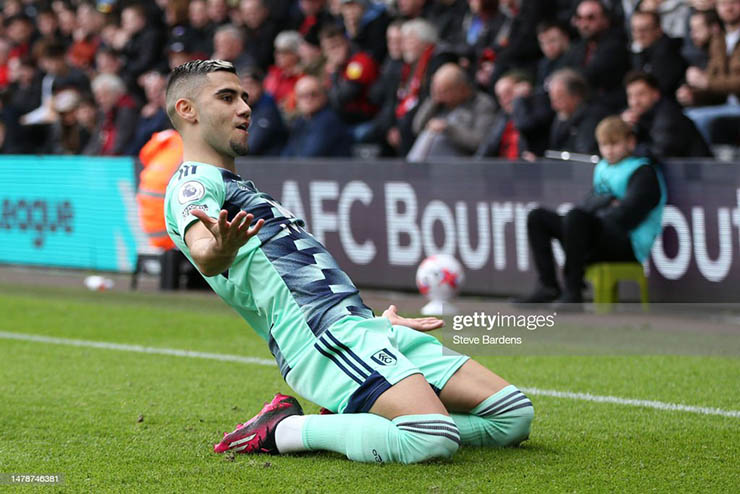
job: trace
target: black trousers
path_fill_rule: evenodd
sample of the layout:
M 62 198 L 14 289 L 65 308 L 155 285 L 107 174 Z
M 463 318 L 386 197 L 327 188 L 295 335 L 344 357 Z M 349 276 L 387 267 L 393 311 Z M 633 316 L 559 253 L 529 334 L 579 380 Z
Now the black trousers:
M 543 208 L 537 208 L 530 212 L 527 219 L 528 236 L 540 282 L 543 286 L 557 288 L 559 284 L 557 278 L 551 240 L 556 239 L 561 243 L 566 256 L 564 271 L 565 289 L 571 293 L 581 293 L 585 266 L 597 262 L 617 262 L 636 261 L 628 233 L 612 222 L 605 221 L 593 214 L 582 209 L 574 208 L 564 216 Z

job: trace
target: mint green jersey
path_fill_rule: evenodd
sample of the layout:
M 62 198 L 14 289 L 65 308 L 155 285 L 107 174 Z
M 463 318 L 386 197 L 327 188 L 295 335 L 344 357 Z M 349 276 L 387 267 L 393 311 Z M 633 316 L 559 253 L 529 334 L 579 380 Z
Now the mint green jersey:
M 174 174 L 168 185 L 165 200 L 165 214 L 168 232 L 178 248 L 192 261 L 189 249 L 184 240 L 187 229 L 199 220 L 190 213 L 197 209 L 216 219 L 223 208 L 231 220 L 241 209 L 265 221 L 261 231 L 241 248 L 228 271 L 205 279 L 217 294 L 240 314 L 261 337 L 267 341 L 284 377 L 290 370 L 290 362 L 284 356 L 300 354 L 333 324 L 350 315 L 373 319 L 372 310 L 364 305 L 355 286 L 322 244 L 303 229 L 304 223 L 267 194 L 260 192 L 254 185 L 227 170 L 203 163 L 185 162 Z

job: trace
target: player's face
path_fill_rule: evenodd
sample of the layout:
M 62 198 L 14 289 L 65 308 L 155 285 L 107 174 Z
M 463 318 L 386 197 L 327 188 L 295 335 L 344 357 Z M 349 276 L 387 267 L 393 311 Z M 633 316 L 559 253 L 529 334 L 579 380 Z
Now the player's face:
M 206 143 L 219 153 L 233 158 L 247 154 L 248 127 L 250 122 L 251 110 L 247 103 L 248 95 L 240 83 L 239 78 L 234 74 L 223 71 L 207 74 L 208 82 L 201 90 L 197 98 L 198 120 L 202 137 Z

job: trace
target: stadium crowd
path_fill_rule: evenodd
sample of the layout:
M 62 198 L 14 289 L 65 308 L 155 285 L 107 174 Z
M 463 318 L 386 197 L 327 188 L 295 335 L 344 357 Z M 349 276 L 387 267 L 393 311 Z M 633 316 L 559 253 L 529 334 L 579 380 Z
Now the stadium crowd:
M 191 59 L 216 58 L 234 62 L 247 90 L 253 112 L 249 138 L 251 155 L 301 157 L 350 156 L 361 151 L 422 161 L 430 156 L 533 159 L 551 150 L 598 154 L 594 130 L 603 117 L 617 114 L 635 130 L 638 152 L 659 158 L 711 156 L 712 143 L 736 143 L 740 104 L 740 0 L 338 0 L 158 0 L 150 2 L 51 0 L 4 0 L 0 14 L 0 153 L 136 155 L 154 133 L 171 127 L 163 105 L 168 70 Z

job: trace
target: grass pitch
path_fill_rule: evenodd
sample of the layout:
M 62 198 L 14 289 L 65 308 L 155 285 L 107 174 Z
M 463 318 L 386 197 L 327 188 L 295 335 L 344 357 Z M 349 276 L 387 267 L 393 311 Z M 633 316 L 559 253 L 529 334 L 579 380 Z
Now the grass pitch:
M 64 484 L 53 486 L 0 486 L 11 493 L 42 489 L 49 492 L 338 492 L 410 492 L 735 492 L 740 484 L 740 418 L 680 412 L 531 395 L 536 413 L 531 439 L 518 448 L 493 450 L 462 447 L 453 460 L 406 466 L 351 463 L 337 454 L 320 452 L 296 456 L 227 456 L 214 454 L 211 446 L 236 424 L 252 416 L 277 391 L 290 392 L 275 367 L 34 342 L 0 339 L 0 473 L 64 474 Z M 0 286 L 0 331 L 66 338 L 271 358 L 265 344 L 217 298 L 207 296 L 84 292 L 74 289 Z M 535 356 L 483 357 L 478 360 L 516 385 L 737 410 L 740 406 L 740 359 L 729 357 L 661 356 Z M 314 413 L 318 407 L 301 400 L 307 413 Z

